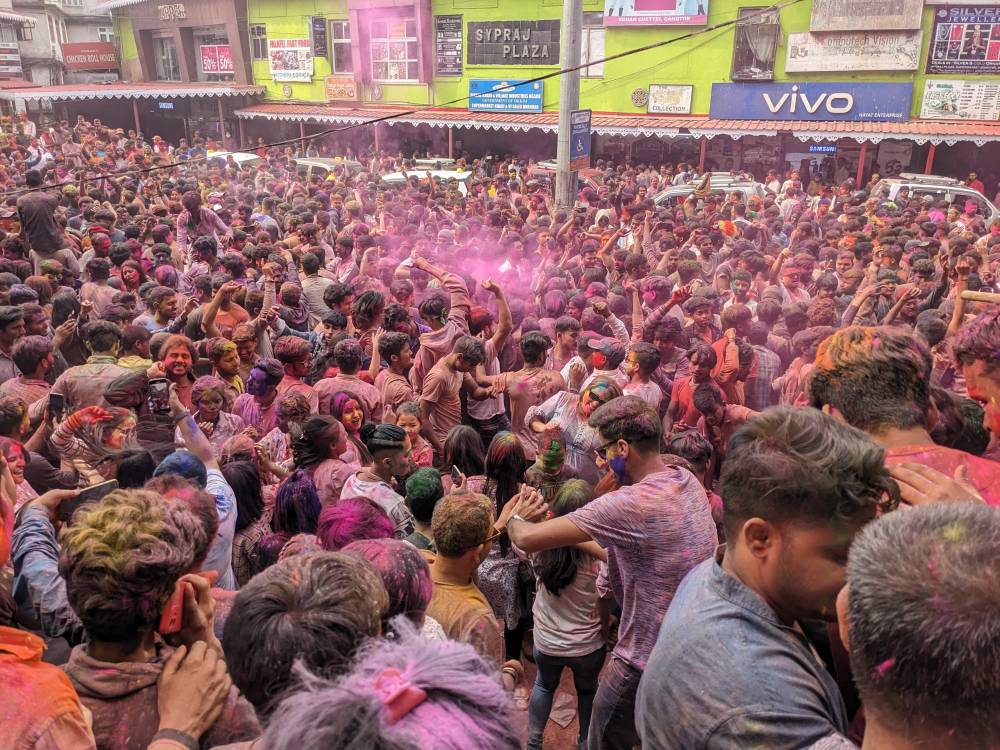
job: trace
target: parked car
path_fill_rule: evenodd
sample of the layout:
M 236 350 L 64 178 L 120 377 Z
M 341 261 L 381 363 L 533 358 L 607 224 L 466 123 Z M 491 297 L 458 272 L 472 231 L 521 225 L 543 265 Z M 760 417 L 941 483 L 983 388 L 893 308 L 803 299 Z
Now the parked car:
M 430 157 L 428 158 L 420 158 L 411 160 L 414 165 L 413 170 L 433 171 L 435 170 L 442 171 L 455 170 L 456 160 L 446 157 Z
M 710 190 L 712 194 L 723 198 L 734 193 L 738 193 L 744 203 L 751 197 L 757 197 L 763 199 L 765 195 L 765 189 L 762 184 L 742 176 L 724 172 L 710 172 Z M 701 184 L 705 175 L 701 175 L 697 179 L 681 185 L 673 185 L 665 187 L 653 197 L 654 203 L 658 206 L 666 204 L 675 204 L 685 201 Z
M 207 153 L 207 160 L 217 160 L 223 164 L 229 164 L 230 160 L 240 168 L 244 166 L 254 166 L 262 160 L 259 156 L 253 153 L 224 151 L 211 151 Z
M 989 221 L 1000 218 L 1000 210 L 980 192 L 969 187 L 956 179 L 942 176 L 907 173 L 902 173 L 897 177 L 883 178 L 872 188 L 871 196 L 885 200 L 896 201 L 902 191 L 908 191 L 911 197 L 930 197 L 936 204 L 942 200 L 954 205 L 961 211 L 965 211 L 965 203 L 970 200 L 976 203 L 980 213 Z
M 467 182 L 472 178 L 472 173 L 468 171 L 440 170 L 417 170 L 410 172 L 396 172 L 381 176 L 382 182 L 387 185 L 400 185 L 411 178 L 416 178 L 421 181 L 425 181 L 428 174 L 432 175 L 436 180 L 446 183 L 456 181 L 459 192 L 464 196 L 468 194 Z
M 358 161 L 341 158 L 303 157 L 292 160 L 297 169 L 305 168 L 307 179 L 312 177 L 314 173 L 325 179 L 336 167 L 346 168 L 350 174 L 356 174 L 364 169 L 364 165 Z

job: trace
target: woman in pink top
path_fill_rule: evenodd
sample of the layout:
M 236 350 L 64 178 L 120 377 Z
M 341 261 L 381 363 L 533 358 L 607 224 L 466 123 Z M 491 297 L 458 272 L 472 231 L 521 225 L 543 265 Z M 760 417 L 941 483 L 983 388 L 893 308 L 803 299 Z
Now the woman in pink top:
M 345 482 L 360 468 L 359 464 L 345 460 L 348 444 L 347 435 L 341 423 L 331 417 L 322 415 L 312 415 L 302 424 L 301 431 L 293 440 L 292 449 L 296 467 L 308 473 L 316 487 L 322 506 L 328 506 L 338 502 Z
M 187 191 L 182 197 L 183 210 L 177 218 L 177 245 L 180 250 L 187 252 L 189 243 L 200 236 L 210 236 L 218 240 L 220 237 L 227 241 L 232 231 L 213 211 L 202 206 L 202 197 L 195 191 Z

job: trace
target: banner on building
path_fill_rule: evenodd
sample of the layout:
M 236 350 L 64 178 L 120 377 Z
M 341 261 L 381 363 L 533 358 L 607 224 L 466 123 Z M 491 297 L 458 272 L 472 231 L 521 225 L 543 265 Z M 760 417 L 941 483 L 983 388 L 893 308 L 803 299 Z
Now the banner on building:
M 17 43 L 0 43 L 0 78 L 18 77 L 22 75 L 21 59 Z
M 310 34 L 312 42 L 313 57 L 329 57 L 329 49 L 328 23 L 326 18 L 321 16 L 310 17 Z
M 324 78 L 325 94 L 327 101 L 350 100 L 357 100 L 358 96 L 357 84 L 355 80 L 352 76 L 327 76 Z
M 571 171 L 579 171 L 589 168 L 591 164 L 591 131 L 592 109 L 570 111 L 570 162 L 569 166 Z
M 879 172 L 882 177 L 898 176 L 903 172 L 909 171 L 914 143 L 910 141 L 894 141 L 887 139 L 878 144 L 876 159 L 879 166 Z
M 225 74 L 234 74 L 234 64 L 230 45 L 201 45 L 199 49 L 202 70 L 204 73 Z
M 496 79 L 472 79 L 469 83 L 469 111 L 509 112 L 520 113 L 533 112 L 541 112 L 543 108 L 543 81 L 526 84 L 515 81 Z
M 925 81 L 920 118 L 962 120 L 980 120 L 995 121 L 1000 119 L 1000 81 L 979 81 L 934 79 Z
M 921 17 L 923 6 L 923 0 L 883 0 L 879 3 L 868 0 L 813 0 L 810 30 L 814 32 L 839 31 L 867 31 L 916 30 L 921 28 Z
M 693 91 L 693 85 L 672 85 L 650 84 L 648 88 L 647 112 L 651 114 L 690 114 Z
M 525 65 L 542 66 L 559 64 L 560 50 L 559 44 L 560 20 L 549 20 L 519 21 L 468 22 L 468 40 L 467 63 L 471 65 Z
M 442 15 L 434 17 L 435 25 L 435 75 L 440 76 L 461 76 L 463 72 L 463 15 Z
M 927 72 L 934 74 L 1000 74 L 1000 6 L 952 6 L 938 8 L 934 14 L 934 22 L 928 55 Z
M 605 0 L 603 25 L 608 26 L 689 25 L 702 25 L 707 24 L 709 0 Z
M 919 30 L 898 32 L 847 33 L 836 34 L 792 33 L 788 35 L 786 72 L 818 72 L 916 70 L 919 63 L 922 36 Z
M 905 121 L 909 119 L 912 88 L 911 83 L 861 83 L 849 82 L 813 83 L 781 83 L 762 84 L 754 83 L 714 83 L 712 89 L 710 116 L 715 119 L 764 120 L 865 121 L 878 122 Z
M 304 82 L 311 81 L 313 74 L 313 55 L 310 39 L 268 39 L 269 69 L 273 80 L 285 82 L 293 81 Z
M 115 45 L 109 42 L 86 42 L 84 43 L 65 43 L 61 45 L 64 67 L 70 71 L 79 70 L 83 71 L 98 70 L 113 70 L 118 68 L 118 60 Z

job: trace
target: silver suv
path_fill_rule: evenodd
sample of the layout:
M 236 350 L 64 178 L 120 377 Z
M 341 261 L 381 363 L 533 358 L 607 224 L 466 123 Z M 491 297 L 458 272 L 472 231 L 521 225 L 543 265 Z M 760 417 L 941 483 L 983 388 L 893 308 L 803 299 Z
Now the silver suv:
M 764 187 L 761 183 L 725 172 L 712 172 L 710 176 L 710 188 L 713 195 L 723 198 L 734 193 L 738 193 L 744 203 L 751 197 L 763 198 L 765 194 Z M 695 190 L 701 183 L 705 175 L 701 175 L 697 179 L 681 185 L 673 185 L 665 187 L 654 196 L 654 203 L 658 206 L 669 204 L 683 203 Z
M 972 200 L 978 205 L 979 213 L 986 218 L 987 222 L 1000 218 L 1000 210 L 980 192 L 965 185 L 957 179 L 942 176 L 902 173 L 897 177 L 884 178 L 873 187 L 871 195 L 884 200 L 896 201 L 901 191 L 907 190 L 910 196 L 919 198 L 928 197 L 932 198 L 935 204 L 941 201 L 945 201 L 956 206 L 960 211 L 964 211 L 966 201 Z

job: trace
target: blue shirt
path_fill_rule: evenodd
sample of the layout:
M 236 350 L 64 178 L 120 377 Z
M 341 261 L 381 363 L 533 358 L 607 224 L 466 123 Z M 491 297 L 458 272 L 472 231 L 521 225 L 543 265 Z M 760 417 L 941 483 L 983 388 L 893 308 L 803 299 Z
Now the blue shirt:
M 744 750 L 759 747 L 774 750 L 793 750 L 806 747 L 830 735 L 846 735 L 848 721 L 843 700 L 835 681 L 803 634 L 782 624 L 767 603 L 739 580 L 725 571 L 713 557 L 696 566 L 680 585 L 667 612 L 641 682 L 636 703 L 636 719 L 644 750 L 668 749 L 703 750 Z

